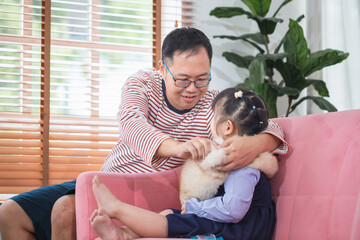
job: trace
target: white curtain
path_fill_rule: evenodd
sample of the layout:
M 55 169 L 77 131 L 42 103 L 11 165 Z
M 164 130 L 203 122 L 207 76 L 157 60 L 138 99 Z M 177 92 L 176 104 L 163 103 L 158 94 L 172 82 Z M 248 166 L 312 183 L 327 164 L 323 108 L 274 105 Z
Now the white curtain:
M 323 71 L 323 79 L 326 83 L 329 90 L 330 96 L 329 101 L 340 111 L 354 109 L 360 109 L 360 0 L 321 0 L 321 9 L 322 17 L 321 21 L 322 41 L 322 49 L 329 48 L 340 50 L 350 54 L 346 60 L 339 64 L 325 68 Z

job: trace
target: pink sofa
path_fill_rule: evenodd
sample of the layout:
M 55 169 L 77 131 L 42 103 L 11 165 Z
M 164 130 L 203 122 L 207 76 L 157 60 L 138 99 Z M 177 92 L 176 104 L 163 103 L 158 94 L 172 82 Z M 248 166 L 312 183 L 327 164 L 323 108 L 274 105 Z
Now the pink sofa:
M 280 169 L 272 181 L 272 192 L 277 205 L 277 222 L 274 239 L 360 239 L 360 109 L 340 112 L 317 114 L 298 117 L 275 119 L 284 130 L 291 149 L 288 155 L 279 157 Z M 178 184 L 179 169 L 153 174 L 120 174 L 100 172 L 87 172 L 79 175 L 76 190 L 77 236 L 79 240 L 87 240 L 97 238 L 89 223 L 88 218 L 96 206 L 91 188 L 91 181 L 94 175 L 98 174 L 105 183 L 119 199 L 137 206 L 158 211 L 171 207 L 179 209 L 178 190 Z

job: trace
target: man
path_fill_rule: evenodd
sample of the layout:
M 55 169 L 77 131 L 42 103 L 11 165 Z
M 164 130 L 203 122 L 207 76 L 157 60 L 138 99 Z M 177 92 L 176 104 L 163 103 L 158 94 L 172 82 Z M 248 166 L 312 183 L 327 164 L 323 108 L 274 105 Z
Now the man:
M 210 151 L 211 141 L 210 123 L 213 117 L 213 113 L 210 106 L 218 91 L 208 91 L 211 75 L 210 69 L 211 65 L 212 51 L 209 39 L 200 31 L 194 28 L 180 28 L 172 31 L 164 40 L 162 48 L 162 59 L 159 63 L 160 71 L 154 71 L 148 72 L 140 71 L 129 78 L 122 89 L 122 100 L 117 117 L 119 121 L 120 133 L 119 140 L 105 161 L 102 171 L 133 173 L 163 171 L 180 166 L 184 160 L 190 158 L 196 161 L 203 159 Z M 0 228 L 3 240 L 16 239 L 76 239 L 75 218 L 74 181 L 40 188 L 30 192 L 21 194 L 5 202 L 0 208 Z M 269 122 L 269 126 L 264 133 L 244 138 L 239 137 L 227 140 L 222 145 L 228 154 L 226 162 L 218 168 L 224 171 L 230 171 L 247 165 L 261 153 L 267 151 L 283 154 L 287 153 L 287 146 L 280 127 L 273 122 Z M 262 167 L 259 168 L 270 175 L 275 174 Z

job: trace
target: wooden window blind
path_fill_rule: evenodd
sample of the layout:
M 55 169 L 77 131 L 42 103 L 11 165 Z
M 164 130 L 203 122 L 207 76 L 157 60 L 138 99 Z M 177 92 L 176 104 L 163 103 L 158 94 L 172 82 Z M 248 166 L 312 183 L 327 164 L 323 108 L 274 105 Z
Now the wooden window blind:
M 160 48 L 163 37 L 175 27 L 190 25 L 193 5 L 191 1 L 167 0 L 51 0 L 0 0 L 0 193 L 3 197 L 27 191 L 45 185 L 54 184 L 74 179 L 82 172 L 100 170 L 104 160 L 118 139 L 118 127 L 115 118 L 120 101 L 121 87 L 128 76 L 140 69 L 151 69 L 157 67 L 157 62 L 160 58 Z

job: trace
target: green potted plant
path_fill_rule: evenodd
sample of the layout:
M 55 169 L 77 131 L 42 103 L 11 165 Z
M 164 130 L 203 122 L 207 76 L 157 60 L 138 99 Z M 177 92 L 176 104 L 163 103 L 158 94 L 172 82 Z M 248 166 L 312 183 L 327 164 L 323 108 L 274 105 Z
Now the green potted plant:
M 216 7 L 209 14 L 218 18 L 228 18 L 245 15 L 250 19 L 256 21 L 259 31 L 255 33 L 250 33 L 239 36 L 219 35 L 213 37 L 218 38 L 245 41 L 257 49 L 258 53 L 254 56 L 250 55 L 246 56 L 242 56 L 234 52 L 223 52 L 223 56 L 230 62 L 241 68 L 245 68 L 249 70 L 249 77 L 244 82 L 237 85 L 239 87 L 244 87 L 252 90 L 263 96 L 268 105 L 270 113 L 270 117 L 278 117 L 276 105 L 278 97 L 286 95 L 288 99 L 288 106 L 285 116 L 287 116 L 301 103 L 305 100 L 312 100 L 320 109 L 328 111 L 338 111 L 329 101 L 324 98 L 329 96 L 328 90 L 324 81 L 310 78 L 311 74 L 324 68 L 341 62 L 347 58 L 349 54 L 338 50 L 328 49 L 312 52 L 308 49 L 308 45 L 303 33 L 303 30 L 299 23 L 304 17 L 302 14 L 297 20 L 290 19 L 287 32 L 280 42 L 276 43 L 274 52 L 271 53 L 269 49 L 270 40 L 269 36 L 273 34 L 278 23 L 282 23 L 284 20 L 276 17 L 277 13 L 287 4 L 293 0 L 284 0 L 271 17 L 266 17 L 271 4 L 271 0 L 240 0 L 249 8 L 249 12 L 240 7 Z M 313 86 L 320 96 L 306 96 L 299 99 L 300 93 L 309 86 Z M 282 79 L 276 80 L 274 74 L 276 70 Z

